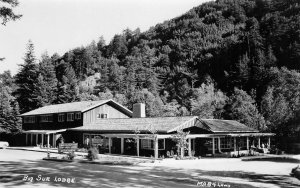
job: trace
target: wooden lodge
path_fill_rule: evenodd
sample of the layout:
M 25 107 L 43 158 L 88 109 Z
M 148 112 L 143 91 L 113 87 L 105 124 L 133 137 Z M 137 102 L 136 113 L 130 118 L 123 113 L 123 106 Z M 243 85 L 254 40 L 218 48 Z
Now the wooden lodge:
M 141 103 L 133 104 L 133 112 L 113 100 L 103 100 L 99 101 L 87 101 L 45 106 L 21 115 L 23 128 L 26 135 L 26 146 L 46 145 L 48 147 L 57 147 L 59 137 L 63 137 L 66 143 L 77 142 L 78 146 L 87 148 L 93 146 L 98 148 L 100 153 L 106 153 L 130 155 L 145 156 L 153 156 L 157 158 L 161 156 L 166 156 L 172 153 L 177 154 L 178 149 L 173 138 L 178 131 L 189 132 L 186 138 L 188 142 L 188 149 L 185 154 L 189 156 L 227 156 L 249 154 L 251 147 L 262 148 L 270 147 L 272 133 L 261 133 L 257 130 L 233 120 L 207 119 L 200 119 L 196 116 L 170 117 L 145 117 L 145 105 Z

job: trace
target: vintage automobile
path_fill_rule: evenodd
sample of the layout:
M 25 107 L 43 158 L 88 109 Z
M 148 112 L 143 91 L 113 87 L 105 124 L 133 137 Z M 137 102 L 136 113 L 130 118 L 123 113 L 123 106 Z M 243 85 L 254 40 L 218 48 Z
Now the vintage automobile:
M 5 141 L 0 141 L 0 148 L 3 148 L 4 149 L 9 146 L 9 143 Z

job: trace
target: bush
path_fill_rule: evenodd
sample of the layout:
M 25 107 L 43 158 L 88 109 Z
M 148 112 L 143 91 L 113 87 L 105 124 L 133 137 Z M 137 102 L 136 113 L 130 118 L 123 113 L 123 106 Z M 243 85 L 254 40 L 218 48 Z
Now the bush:
M 67 154 L 67 159 L 72 160 L 73 160 L 75 156 L 76 156 L 74 151 L 70 152 Z
M 93 161 L 93 160 L 98 159 L 98 150 L 95 148 L 91 147 L 90 149 L 89 147 L 87 158 L 88 160 Z

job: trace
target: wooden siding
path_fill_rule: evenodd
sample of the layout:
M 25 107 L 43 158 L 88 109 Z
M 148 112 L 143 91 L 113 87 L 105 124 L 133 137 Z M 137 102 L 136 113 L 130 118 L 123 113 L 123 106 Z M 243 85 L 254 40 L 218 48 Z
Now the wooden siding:
M 84 113 L 83 114 L 83 121 L 84 125 L 95 122 L 97 119 L 97 115 L 100 114 L 107 114 L 107 118 L 128 118 L 130 117 L 120 111 L 111 106 L 107 104 L 104 104 L 100 106 L 90 110 Z
M 59 113 L 64 115 L 65 118 L 63 122 L 59 122 L 58 119 L 58 114 L 53 114 L 53 121 L 51 122 L 40 122 L 41 118 L 41 115 L 36 115 L 36 122 L 34 123 L 24 123 L 24 117 L 21 119 L 23 119 L 22 123 L 23 122 L 22 126 L 23 130 L 54 130 L 61 129 L 78 127 L 83 125 L 82 114 L 81 115 L 81 119 L 75 119 L 75 113 L 77 112 L 70 112 L 66 113 Z M 67 114 L 70 113 L 74 113 L 74 121 L 67 121 Z

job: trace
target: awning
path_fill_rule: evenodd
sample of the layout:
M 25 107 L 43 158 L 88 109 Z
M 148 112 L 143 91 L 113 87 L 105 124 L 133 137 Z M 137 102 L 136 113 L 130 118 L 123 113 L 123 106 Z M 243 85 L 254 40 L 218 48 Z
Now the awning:
M 245 136 L 252 137 L 273 136 L 276 134 L 272 133 L 236 133 L 220 134 L 216 133 L 218 134 L 190 134 L 185 137 L 188 138 L 213 138 L 236 137 L 247 137 Z M 105 137 L 109 137 L 114 138 L 112 137 L 119 138 L 131 138 L 150 139 L 154 137 L 154 135 L 150 134 L 120 134 L 115 133 L 117 134 L 100 134 L 100 135 Z M 175 135 L 173 134 L 156 134 L 157 138 L 161 138 L 159 139 L 166 138 L 171 138 Z
M 64 132 L 68 129 L 61 129 L 57 130 L 32 130 L 24 131 L 22 132 L 27 134 L 29 133 L 32 134 L 52 134 L 62 132 Z

